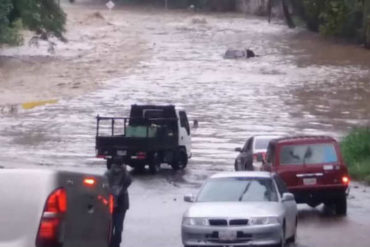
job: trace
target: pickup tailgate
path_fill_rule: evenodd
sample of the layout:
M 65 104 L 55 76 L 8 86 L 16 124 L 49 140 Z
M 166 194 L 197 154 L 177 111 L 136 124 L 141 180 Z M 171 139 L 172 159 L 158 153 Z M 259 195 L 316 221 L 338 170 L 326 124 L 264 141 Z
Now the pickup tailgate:
M 153 151 L 167 149 L 171 149 L 177 145 L 177 139 L 173 137 L 150 138 L 142 137 L 137 137 L 115 136 L 96 136 L 96 148 L 97 156 L 118 155 L 117 151 L 127 152 L 140 150 L 141 151 Z
M 0 169 L 0 195 L 1 199 L 0 208 L 0 247 L 28 247 L 35 246 L 36 237 L 45 202 L 48 196 L 56 186 L 56 173 L 51 171 L 7 169 Z

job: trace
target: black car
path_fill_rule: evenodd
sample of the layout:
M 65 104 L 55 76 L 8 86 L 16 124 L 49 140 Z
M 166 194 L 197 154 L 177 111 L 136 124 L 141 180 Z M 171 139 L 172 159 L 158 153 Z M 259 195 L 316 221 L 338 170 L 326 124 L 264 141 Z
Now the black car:
M 267 151 L 268 143 L 273 139 L 279 138 L 280 136 L 265 135 L 267 136 L 253 136 L 248 139 L 245 144 L 243 148 L 236 148 L 235 151 L 240 152 L 235 161 L 235 171 L 241 171 L 245 170 L 250 171 L 255 170 L 260 168 L 258 160 L 257 160 L 259 155 L 265 156 Z

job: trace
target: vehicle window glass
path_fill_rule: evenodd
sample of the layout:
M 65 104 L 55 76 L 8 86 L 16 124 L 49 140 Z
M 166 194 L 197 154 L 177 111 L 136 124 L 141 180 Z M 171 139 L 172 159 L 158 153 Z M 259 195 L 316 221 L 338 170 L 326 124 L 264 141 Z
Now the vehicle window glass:
M 244 202 L 267 201 L 277 201 L 277 193 L 273 183 L 272 179 L 266 178 L 219 178 L 215 179 L 212 179 L 207 182 L 201 191 L 198 196 L 197 201 L 202 202 L 231 202 L 240 201 Z
M 315 164 L 320 164 L 337 162 L 338 160 L 334 144 L 330 143 L 320 144 L 296 145 L 292 145 L 282 146 L 280 153 L 280 165 L 292 165 Z
M 288 192 L 287 186 L 286 185 L 284 181 L 277 175 L 273 178 L 275 178 L 275 181 L 277 185 L 279 192 L 281 196 L 285 193 Z
M 272 138 L 256 138 L 255 141 L 255 147 L 253 148 L 258 149 L 262 149 L 266 150 L 271 139 Z
M 187 132 L 188 135 L 190 135 L 190 127 L 187 117 L 186 113 L 184 111 L 180 111 L 182 112 L 179 112 L 180 118 L 180 123 L 181 127 L 185 128 Z
M 275 155 L 275 146 L 270 144 L 267 151 L 267 157 L 266 161 L 269 165 L 270 164 L 273 162 Z

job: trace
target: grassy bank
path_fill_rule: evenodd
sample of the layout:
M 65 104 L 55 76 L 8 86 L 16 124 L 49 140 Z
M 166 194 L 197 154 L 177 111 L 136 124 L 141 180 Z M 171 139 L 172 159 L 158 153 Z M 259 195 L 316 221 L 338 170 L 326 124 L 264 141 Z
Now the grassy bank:
M 352 178 L 357 180 L 364 181 L 370 184 L 370 128 L 357 128 L 350 132 L 342 141 L 341 145 L 343 156 L 348 166 Z

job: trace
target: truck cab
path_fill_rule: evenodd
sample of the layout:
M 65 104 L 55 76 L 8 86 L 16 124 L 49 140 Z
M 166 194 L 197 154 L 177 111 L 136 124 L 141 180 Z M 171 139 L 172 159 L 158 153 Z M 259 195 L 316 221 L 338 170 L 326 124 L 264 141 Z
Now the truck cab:
M 97 116 L 96 149 L 97 157 L 104 158 L 107 160 L 107 166 L 110 167 L 110 162 L 113 157 L 121 157 L 126 164 L 138 170 L 142 170 L 148 165 L 151 172 L 154 173 L 158 172 L 161 164 L 165 163 L 170 164 L 174 170 L 185 168 L 191 155 L 191 131 L 187 115 L 185 110 L 171 105 L 131 105 L 130 117 L 105 117 Z
M 350 179 L 349 180 L 348 170 L 343 160 L 338 142 L 334 139 L 327 136 L 297 136 L 293 137 L 288 137 L 272 140 L 269 144 L 267 155 L 267 160 L 264 162 L 263 169 L 269 171 L 279 174 L 286 184 L 290 192 L 294 193 L 297 203 L 306 203 L 311 206 L 315 207 L 322 203 L 330 207 L 334 207 L 338 215 L 346 215 L 347 209 L 346 192 L 348 188 Z

